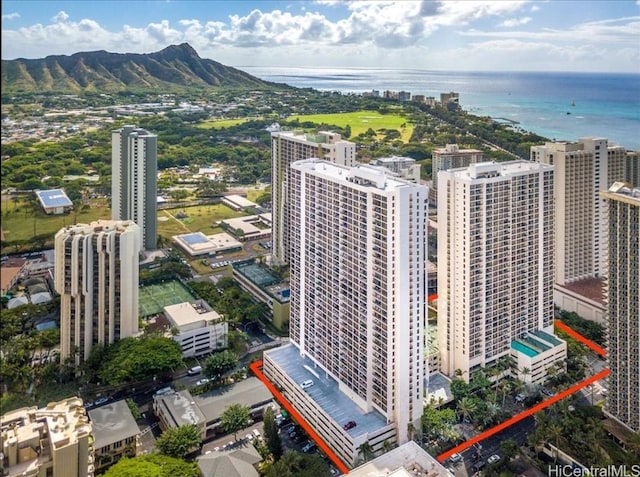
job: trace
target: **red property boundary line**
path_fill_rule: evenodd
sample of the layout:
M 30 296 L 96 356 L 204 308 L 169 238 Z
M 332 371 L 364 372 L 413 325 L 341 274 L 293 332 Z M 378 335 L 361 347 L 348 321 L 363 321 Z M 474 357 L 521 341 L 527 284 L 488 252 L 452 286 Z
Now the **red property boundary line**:
M 250 364 L 250 368 L 259 379 L 266 385 L 269 390 L 284 407 L 287 411 L 305 431 L 318 445 L 321 449 L 331 460 L 341 472 L 345 475 L 349 473 L 349 469 L 345 465 L 318 435 L 275 387 L 264 375 L 261 370 L 264 361 L 260 360 Z
M 574 385 L 568 389 L 557 394 L 527 410 L 481 433 L 469 440 L 439 455 L 437 459 L 442 462 L 455 453 L 460 452 L 477 443 L 530 416 L 563 399 L 585 387 L 595 382 L 608 376 L 610 373 L 610 369 L 605 369 L 595 375 L 590 377 L 585 380 Z M 599 354 L 604 356 L 606 353 L 604 349 L 581 335 L 558 320 L 555 320 L 555 325 L 562 330 Z
M 575 331 L 559 320 L 555 320 L 555 325 L 560 329 L 579 341 L 594 351 L 602 356 L 606 356 L 606 351 L 602 348 L 596 344 L 581 335 Z

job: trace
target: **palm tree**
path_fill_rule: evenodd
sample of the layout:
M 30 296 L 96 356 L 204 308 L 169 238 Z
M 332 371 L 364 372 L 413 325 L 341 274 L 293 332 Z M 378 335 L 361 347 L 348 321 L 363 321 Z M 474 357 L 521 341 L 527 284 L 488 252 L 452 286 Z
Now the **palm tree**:
M 388 452 L 396 447 L 396 445 L 392 440 L 388 439 L 382 443 L 382 448 L 381 446 L 383 453 L 384 453 Z
M 563 430 L 561 426 L 557 423 L 553 423 L 548 426 L 547 430 L 549 437 L 553 442 L 553 443 L 556 448 L 554 458 L 554 463 L 557 461 L 560 442 L 563 438 Z
M 371 459 L 374 455 L 372 447 L 368 441 L 363 442 L 358 448 L 358 451 L 362 456 L 363 461 L 366 462 Z
M 464 397 L 458 401 L 457 408 L 458 414 L 462 416 L 464 420 L 465 418 L 470 420 L 472 415 L 476 413 L 477 409 L 477 405 L 474 399 L 468 396 Z
M 640 454 L 640 430 L 630 435 L 626 440 L 624 444 L 625 448 L 630 452 L 636 455 Z

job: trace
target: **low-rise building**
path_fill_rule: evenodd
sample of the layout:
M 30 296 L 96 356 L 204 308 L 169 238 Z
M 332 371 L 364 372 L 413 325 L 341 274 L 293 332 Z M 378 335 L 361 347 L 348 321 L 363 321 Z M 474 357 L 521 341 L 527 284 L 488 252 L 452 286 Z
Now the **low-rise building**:
M 565 362 L 567 355 L 566 342 L 558 337 L 541 330 L 533 330 L 520 337 L 517 338 L 511 342 L 511 356 L 515 359 L 518 379 L 528 383 L 542 384 L 548 377 L 548 369 L 560 362 Z
M 36 195 L 45 214 L 58 215 L 67 212 L 73 208 L 73 203 L 62 189 L 55 189 L 51 190 L 44 190 L 36 191 Z
M 81 399 L 76 396 L 56 402 L 49 403 L 45 408 L 29 407 L 8 412 L 0 417 L 0 442 L 2 457 L 0 461 L 0 475 L 12 477 L 24 476 L 31 477 L 92 477 L 94 473 L 94 439 L 92 433 L 92 426 L 87 416 Z
M 196 461 L 201 473 L 202 477 L 260 477 L 256 468 L 257 464 L 262 461 L 262 458 L 251 442 L 244 441 L 232 450 L 219 451 L 213 452 L 197 457 Z
M 350 471 L 349 474 L 352 477 L 380 477 L 384 476 L 395 477 L 449 477 L 454 476 L 442 464 L 413 441 L 409 441 L 401 446 L 391 450 L 372 460 Z
M 221 226 L 240 241 L 256 240 L 271 237 L 271 233 L 272 213 L 263 213 L 265 214 L 254 215 L 228 219 L 221 221 Z
M 223 203 L 233 209 L 239 211 L 248 208 L 255 208 L 259 206 L 256 203 L 249 200 L 242 196 L 233 194 L 225 196 L 222 200 Z
M 183 358 L 205 355 L 217 349 L 226 348 L 228 333 L 228 323 L 222 320 L 222 317 L 203 300 L 199 300 L 192 302 L 186 302 L 164 307 L 164 313 L 171 328 L 167 335 L 181 345 Z
M 186 425 L 196 425 L 200 430 L 203 440 L 205 436 L 205 425 L 206 419 L 190 392 L 186 390 L 178 391 L 172 390 L 169 392 L 155 395 L 153 399 L 153 411 L 159 421 L 159 426 L 162 431 L 180 427 Z
M 125 400 L 121 400 L 87 411 L 93 427 L 93 434 L 95 438 L 95 465 L 96 471 L 101 471 L 116 463 L 121 457 L 135 457 L 140 452 L 140 430 Z
M 242 243 L 228 233 L 223 233 L 207 236 L 201 232 L 183 234 L 172 237 L 172 241 L 183 250 L 192 257 L 210 254 L 214 255 L 219 252 L 228 251 L 233 251 L 242 249 Z

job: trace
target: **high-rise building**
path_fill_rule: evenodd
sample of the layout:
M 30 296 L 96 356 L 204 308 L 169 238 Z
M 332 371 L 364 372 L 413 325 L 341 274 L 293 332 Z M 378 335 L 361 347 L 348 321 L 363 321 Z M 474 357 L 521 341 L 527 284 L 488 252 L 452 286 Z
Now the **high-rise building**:
M 124 128 L 112 131 L 112 220 L 132 220 L 140 227 L 142 235 L 141 250 L 155 250 L 157 245 L 157 137 L 146 130 L 128 124 Z
M 23 408 L 8 412 L 0 417 L 0 443 L 2 460 L 0 467 L 3 476 L 93 477 L 94 473 L 94 456 L 92 428 L 81 399 L 76 396 L 57 402 L 53 402 L 42 408 L 33 407 Z
M 77 350 L 76 363 L 82 362 L 88 358 L 94 344 L 110 344 L 122 338 L 135 335 L 138 331 L 138 269 L 140 246 L 140 228 L 132 221 L 116 221 L 101 220 L 88 224 L 77 224 L 63 228 L 55 235 L 55 288 L 61 297 L 61 359 L 69 357 Z
M 556 257 L 555 282 L 560 285 L 587 279 L 606 277 L 606 208 L 600 192 L 606 191 L 610 183 L 624 180 L 627 154 L 626 148 L 609 145 L 607 139 L 599 138 L 581 138 L 576 142 L 548 142 L 543 146 L 532 146 L 530 150 L 530 160 L 553 165 L 555 173 Z
M 566 344 L 553 335 L 553 270 L 554 224 L 553 167 L 528 161 L 474 163 L 467 168 L 439 172 L 438 207 L 438 338 L 442 360 L 441 370 L 452 377 L 459 370 L 467 381 L 478 368 L 496 365 L 505 356 L 512 356 L 518 364 L 518 369 L 528 368 L 524 381 L 543 382 L 548 367 L 566 356 Z
M 471 164 L 477 163 L 483 161 L 483 152 L 475 149 L 460 149 L 457 144 L 447 144 L 444 148 L 440 148 L 432 150 L 432 185 L 434 190 L 430 191 L 434 194 L 437 190 L 438 184 L 438 172 L 445 170 L 467 167 Z
M 289 263 L 289 234 L 290 228 L 288 224 L 289 198 L 289 177 L 290 165 L 295 161 L 313 158 L 320 158 L 340 165 L 351 166 L 356 162 L 356 144 L 342 139 L 341 134 L 325 131 L 314 134 L 285 131 L 271 133 L 272 151 L 272 212 L 273 216 L 272 235 L 272 249 L 274 261 L 282 263 Z
M 627 151 L 626 160 L 625 171 L 625 175 L 624 179 L 626 182 L 630 183 L 632 187 L 640 187 L 640 151 Z
M 418 429 L 423 408 L 424 370 L 424 337 L 426 298 L 425 272 L 428 207 L 428 187 L 396 178 L 386 168 L 367 165 L 347 167 L 316 159 L 293 163 L 289 176 L 290 202 L 291 290 L 290 345 L 265 352 L 264 374 L 282 388 L 294 406 L 349 467 L 356 461 L 360 444 L 368 441 L 375 451 L 386 441 L 403 443 L 411 439 L 411 429 Z
M 608 378 L 609 388 L 605 403 L 605 410 L 635 432 L 640 431 L 640 376 L 638 369 L 640 360 L 640 188 L 630 188 L 628 184 L 618 182 L 613 184 L 608 191 L 601 194 L 608 207 L 608 250 L 609 272 L 606 282 L 608 317 L 608 334 L 607 357 L 611 373 Z

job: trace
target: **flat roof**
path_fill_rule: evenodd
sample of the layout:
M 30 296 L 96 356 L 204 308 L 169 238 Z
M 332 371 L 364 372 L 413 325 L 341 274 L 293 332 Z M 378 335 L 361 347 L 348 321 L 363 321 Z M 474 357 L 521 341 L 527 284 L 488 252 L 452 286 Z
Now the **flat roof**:
M 235 403 L 252 408 L 264 405 L 273 400 L 273 396 L 263 382 L 253 376 L 228 386 L 215 389 L 194 397 L 194 399 L 207 422 L 215 421 L 220 418 L 226 407 Z
M 293 380 L 298 383 L 310 379 L 314 381 L 314 385 L 306 389 L 307 394 L 338 424 L 343 425 L 350 421 L 356 421 L 356 427 L 347 431 L 351 436 L 355 436 L 376 431 L 388 425 L 384 416 L 378 411 L 365 412 L 350 398 L 339 390 L 337 381 L 328 375 L 312 361 L 306 357 L 301 357 L 299 350 L 295 345 L 291 344 L 286 346 L 280 347 L 268 351 L 269 357 Z
M 165 314 L 172 323 L 172 325 L 181 328 L 181 327 L 204 321 L 216 320 L 216 321 L 220 319 L 220 315 L 205 304 L 207 303 L 202 300 L 198 300 L 193 302 L 186 302 L 170 305 L 164 307 Z
M 195 233 L 182 235 L 180 236 L 183 241 L 190 245 L 201 244 L 209 243 L 207 237 L 201 232 L 197 232 Z
M 140 434 L 140 430 L 125 400 L 121 400 L 87 411 L 93 426 L 93 434 L 95 438 L 95 448 L 98 449 L 133 436 Z
M 258 286 L 263 287 L 273 285 L 281 281 L 267 269 L 253 262 L 240 262 L 233 264 L 233 267 L 236 271 Z
M 205 417 L 192 396 L 187 390 L 182 390 L 161 395 L 154 398 L 158 403 L 158 406 L 166 410 L 164 416 L 171 419 L 171 427 L 178 427 L 189 424 L 197 424 L 205 422 Z
M 561 285 L 556 284 L 555 286 L 561 288 L 565 288 L 575 293 L 604 305 L 606 304 L 605 297 L 605 278 L 588 278 L 575 281 Z
M 348 473 L 353 477 L 364 477 L 403 476 L 420 477 L 424 476 L 435 477 L 450 477 L 452 474 L 434 457 L 428 453 L 412 440 L 360 466 L 355 468 Z
M 251 201 L 240 195 L 232 194 L 233 195 L 228 195 L 223 198 L 236 205 L 244 208 L 245 207 L 249 207 L 256 206 L 257 204 Z
M 252 216 L 247 216 L 222 220 L 222 222 L 233 229 L 242 231 L 244 235 L 261 234 L 270 234 L 272 230 L 268 226 L 269 224 L 264 223 L 264 218 L 260 215 L 250 215 Z M 263 228 L 257 227 L 256 223 L 262 224 Z
M 36 194 L 44 207 L 48 208 L 57 207 L 68 207 L 73 205 L 72 201 L 68 198 L 64 190 L 60 189 L 53 189 L 51 190 L 47 190 L 37 191 Z
M 542 330 L 535 330 L 530 332 L 532 333 L 532 334 L 545 341 L 555 346 L 560 345 L 563 343 L 556 337 Z
M 453 395 L 450 390 L 451 380 L 439 372 L 428 373 L 425 379 L 425 388 L 427 391 L 427 396 L 426 403 L 429 403 L 433 399 L 437 403 L 441 402 L 443 404 L 453 400 Z

